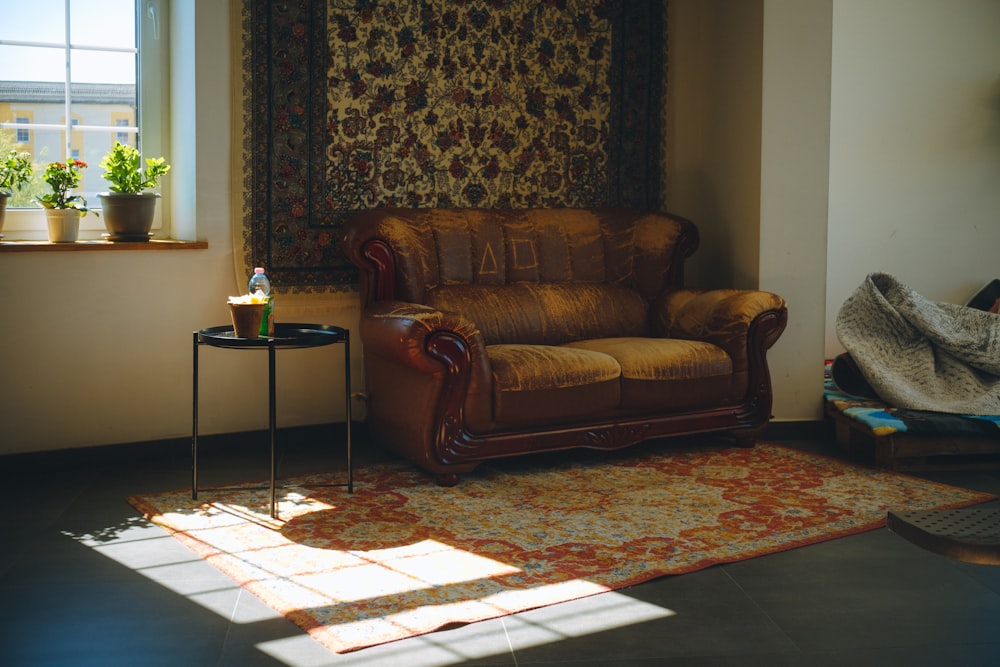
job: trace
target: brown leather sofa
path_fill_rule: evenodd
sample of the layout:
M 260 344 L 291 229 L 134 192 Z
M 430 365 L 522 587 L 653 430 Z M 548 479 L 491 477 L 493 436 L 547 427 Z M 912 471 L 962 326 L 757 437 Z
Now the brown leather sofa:
M 781 297 L 767 292 L 727 290 L 699 291 L 683 287 L 683 263 L 696 249 L 700 239 L 693 223 L 672 215 L 624 210 L 541 209 L 521 210 L 423 209 L 370 209 L 347 222 L 344 252 L 360 269 L 361 323 L 370 428 L 375 438 L 434 475 L 441 485 L 451 485 L 486 459 L 579 447 L 612 450 L 657 437 L 713 432 L 730 432 L 741 446 L 750 446 L 771 417 L 771 385 L 765 354 L 784 330 L 788 313 Z

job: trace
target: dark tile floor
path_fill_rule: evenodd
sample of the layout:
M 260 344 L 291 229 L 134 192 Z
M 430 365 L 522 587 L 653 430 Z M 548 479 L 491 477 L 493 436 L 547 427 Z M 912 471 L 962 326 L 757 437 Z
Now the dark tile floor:
M 1000 665 L 1000 567 L 965 564 L 923 551 L 884 529 L 677 577 L 667 577 L 632 588 L 341 655 L 330 653 L 293 625 L 140 516 L 124 501 L 127 495 L 186 487 L 190 477 L 187 443 L 179 442 L 0 458 L 0 665 L 145 666 L 382 665 L 712 665 L 881 665 Z M 202 439 L 202 482 L 208 484 L 265 477 L 266 453 L 261 435 L 259 445 L 236 447 L 225 439 Z M 330 454 L 306 444 L 332 433 L 283 433 L 282 474 L 330 468 Z M 1000 471 L 953 471 L 923 475 L 940 481 L 1000 494 Z M 357 473 L 363 479 L 364 465 L 385 455 L 356 442 Z M 837 454 L 824 442 L 796 441 L 784 444 Z

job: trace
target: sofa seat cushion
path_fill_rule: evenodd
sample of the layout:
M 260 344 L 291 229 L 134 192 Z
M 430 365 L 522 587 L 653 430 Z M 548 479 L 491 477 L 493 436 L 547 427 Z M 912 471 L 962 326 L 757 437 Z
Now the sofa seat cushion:
M 620 407 L 625 410 L 666 409 L 681 409 L 709 404 L 721 405 L 730 402 L 733 383 L 733 366 L 731 358 L 722 348 L 707 342 L 679 339 L 619 337 L 585 340 L 568 343 L 563 347 L 600 353 L 615 359 L 621 369 L 622 399 Z
M 494 419 L 499 425 L 516 426 L 541 422 L 554 423 L 585 418 L 615 409 L 620 401 L 620 384 L 621 368 L 614 358 L 599 351 L 562 346 L 511 344 L 487 346 L 494 386 Z

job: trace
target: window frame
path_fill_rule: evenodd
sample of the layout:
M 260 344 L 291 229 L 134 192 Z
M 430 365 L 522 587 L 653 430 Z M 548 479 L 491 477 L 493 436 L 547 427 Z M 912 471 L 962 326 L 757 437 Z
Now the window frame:
M 14 141 L 15 145 L 20 144 L 27 144 L 31 143 L 31 130 L 27 128 L 14 127 L 15 136 Z M 15 116 L 14 121 L 14 126 L 30 124 L 31 120 L 30 117 L 22 116 Z
M 136 46 L 133 50 L 116 47 L 100 47 L 72 42 L 69 38 L 70 0 L 66 0 L 65 37 L 62 44 L 47 44 L 52 48 L 64 48 L 68 62 L 72 50 L 79 49 L 137 53 L 137 73 L 136 127 L 122 128 L 110 121 L 108 126 L 83 126 L 68 113 L 69 122 L 57 127 L 65 134 L 69 127 L 72 137 L 60 147 L 64 153 L 72 150 L 73 135 L 86 136 L 85 132 L 73 132 L 74 129 L 107 131 L 109 135 L 115 136 L 124 131 L 139 137 L 138 142 L 143 158 L 165 156 L 170 163 L 167 149 L 169 145 L 169 0 L 134 0 L 136 23 Z M 44 208 L 7 208 L 2 241 L 46 241 L 47 235 Z M 153 227 L 157 238 L 170 238 L 169 179 L 162 179 L 157 191 L 161 195 Z M 79 240 L 100 240 L 105 229 L 102 218 L 97 215 L 87 215 L 81 219 Z M 31 123 L 24 127 L 14 119 L 13 123 L 1 123 L 0 127 L 18 132 L 25 130 L 31 132 L 40 127 L 51 130 L 56 127 Z M 12 40 L 2 40 L 0 44 L 15 45 L 30 45 Z M 100 200 L 87 203 L 100 214 Z M 44 168 L 33 154 L 36 168 Z M 68 112 L 71 108 L 70 101 L 63 99 Z M 98 165 L 90 164 L 91 168 L 101 169 Z M 67 89 L 67 95 L 71 93 L 71 84 Z

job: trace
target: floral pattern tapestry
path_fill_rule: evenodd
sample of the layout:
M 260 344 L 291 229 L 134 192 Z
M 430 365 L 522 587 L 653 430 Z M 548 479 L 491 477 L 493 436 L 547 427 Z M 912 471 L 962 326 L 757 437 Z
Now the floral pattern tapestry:
M 280 2 L 245 0 L 242 6 L 243 59 L 244 253 L 248 265 L 264 265 L 275 286 L 299 292 L 346 289 L 356 282 L 356 272 L 340 252 L 339 239 L 344 222 L 355 211 L 376 207 L 460 207 L 501 208 L 629 206 L 655 209 L 659 204 L 661 95 L 664 85 L 665 2 L 661 0 L 296 0 Z

